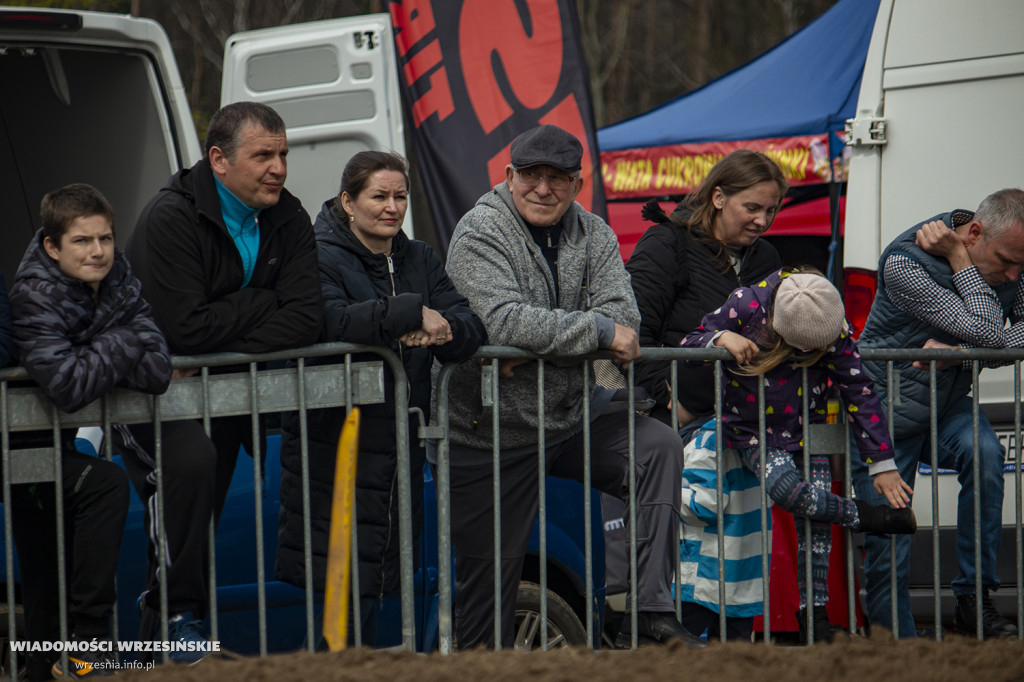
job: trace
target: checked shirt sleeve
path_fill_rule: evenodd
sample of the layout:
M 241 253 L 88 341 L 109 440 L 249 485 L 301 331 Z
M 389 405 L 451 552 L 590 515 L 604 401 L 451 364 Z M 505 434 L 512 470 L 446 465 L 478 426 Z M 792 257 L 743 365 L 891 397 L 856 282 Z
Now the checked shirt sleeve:
M 887 292 L 896 306 L 911 315 L 960 339 L 965 347 L 1007 348 L 1007 333 L 1000 303 L 994 291 L 982 278 L 974 266 L 955 273 L 952 279 L 957 292 L 939 286 L 918 262 L 902 254 L 893 254 L 886 261 L 884 271 Z

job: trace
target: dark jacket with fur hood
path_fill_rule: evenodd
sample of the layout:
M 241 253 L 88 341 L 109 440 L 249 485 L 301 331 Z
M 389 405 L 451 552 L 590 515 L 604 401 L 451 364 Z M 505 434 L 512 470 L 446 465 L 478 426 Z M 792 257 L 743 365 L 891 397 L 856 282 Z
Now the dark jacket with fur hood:
M 732 267 L 723 272 L 715 248 L 697 232 L 692 232 L 684 226 L 691 212 L 682 201 L 673 212 L 674 221 L 665 214 L 655 201 L 644 206 L 643 217 L 657 224 L 648 228 L 638 243 L 626 266 L 641 315 L 639 342 L 642 347 L 677 347 L 687 334 L 698 328 L 704 315 L 720 306 L 737 287 L 753 285 L 781 267 L 781 260 L 774 247 L 762 239 L 735 254 L 739 259 L 739 275 Z M 714 412 L 714 375 L 712 365 L 687 367 L 678 362 L 679 402 L 697 417 Z M 670 379 L 670 362 L 637 362 L 635 373 L 637 385 L 644 387 L 657 403 L 652 415 L 669 422 Z

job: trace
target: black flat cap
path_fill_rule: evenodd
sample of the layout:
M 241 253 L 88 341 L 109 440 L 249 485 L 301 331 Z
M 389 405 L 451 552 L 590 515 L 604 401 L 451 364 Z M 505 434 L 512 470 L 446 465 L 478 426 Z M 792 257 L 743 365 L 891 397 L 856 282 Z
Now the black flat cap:
M 555 125 L 541 125 L 519 135 L 511 144 L 510 153 L 511 162 L 514 168 L 520 169 L 543 164 L 549 165 L 567 172 L 580 171 L 583 149 L 579 139 Z

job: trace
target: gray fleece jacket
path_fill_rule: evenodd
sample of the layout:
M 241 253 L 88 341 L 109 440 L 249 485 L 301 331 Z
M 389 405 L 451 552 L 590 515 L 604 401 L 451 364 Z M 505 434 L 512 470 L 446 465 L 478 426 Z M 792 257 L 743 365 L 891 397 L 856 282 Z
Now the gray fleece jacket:
M 574 202 L 562 218 L 557 264 L 558 276 L 557 300 L 552 271 L 516 209 L 506 183 L 502 183 L 483 196 L 460 221 L 451 240 L 446 267 L 452 281 L 484 323 L 490 344 L 523 348 L 542 355 L 580 356 L 608 346 L 614 335 L 614 322 L 637 330 L 640 317 L 614 232 L 603 220 Z M 503 453 L 538 447 L 537 362 L 515 367 L 513 378 L 500 380 L 500 443 Z M 450 426 L 452 443 L 463 448 L 492 449 L 492 408 L 483 408 L 481 397 L 481 366 L 474 361 L 461 365 L 450 379 Z M 544 364 L 545 440 L 549 445 L 565 439 L 582 428 L 584 397 L 581 363 L 563 359 Z M 457 453 L 453 451 L 453 465 L 459 465 Z

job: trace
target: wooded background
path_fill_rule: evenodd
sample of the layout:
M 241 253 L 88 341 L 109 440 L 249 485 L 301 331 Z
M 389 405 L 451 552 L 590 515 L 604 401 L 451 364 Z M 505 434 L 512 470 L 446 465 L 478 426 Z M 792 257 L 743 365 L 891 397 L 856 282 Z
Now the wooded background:
M 758 56 L 830 8 L 836 0 L 576 0 L 582 33 L 582 43 L 588 65 L 597 128 L 629 118 L 690 91 Z M 206 123 L 219 104 L 223 49 L 227 36 L 238 31 L 383 11 L 382 0 L 21 0 L 0 0 L 1 4 L 116 12 L 151 18 L 161 23 L 171 39 L 201 141 L 205 137 Z

